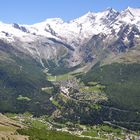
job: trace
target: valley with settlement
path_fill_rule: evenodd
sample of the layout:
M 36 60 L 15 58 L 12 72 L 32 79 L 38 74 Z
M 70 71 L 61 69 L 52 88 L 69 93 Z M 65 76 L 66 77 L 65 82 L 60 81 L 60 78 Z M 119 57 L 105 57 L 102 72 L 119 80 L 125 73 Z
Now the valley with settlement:
M 76 19 L 66 22 L 59 18 L 47 19 L 43 22 L 31 25 L 7 24 L 0 22 L 0 114 L 0 140 L 140 140 L 140 8 L 133 8 L 129 7 L 120 12 L 108 7 L 105 11 L 95 13 L 90 12 Z

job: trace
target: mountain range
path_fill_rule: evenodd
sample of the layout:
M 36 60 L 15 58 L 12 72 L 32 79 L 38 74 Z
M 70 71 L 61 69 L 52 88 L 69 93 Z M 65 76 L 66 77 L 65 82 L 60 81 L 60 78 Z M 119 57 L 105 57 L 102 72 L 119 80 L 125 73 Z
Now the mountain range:
M 89 12 L 81 17 L 70 21 L 66 22 L 59 18 L 48 19 L 40 23 L 32 25 L 20 25 L 15 23 L 13 24 L 8 24 L 0 23 L 0 38 L 4 43 L 9 44 L 14 47 L 15 50 L 22 52 L 30 56 L 34 59 L 41 63 L 44 68 L 44 64 L 42 60 L 55 60 L 55 63 L 65 63 L 68 67 L 72 67 L 80 64 L 84 62 L 89 62 L 97 60 L 99 56 L 99 52 L 102 53 L 106 51 L 110 52 L 106 55 L 110 55 L 114 58 L 117 54 L 128 51 L 130 47 L 131 48 L 139 45 L 140 25 L 140 9 L 136 9 L 128 7 L 128 8 L 121 12 L 118 12 L 111 8 L 106 9 L 105 11 L 96 13 L 92 12 Z M 87 44 L 93 42 L 92 51 L 89 45 L 87 48 Z

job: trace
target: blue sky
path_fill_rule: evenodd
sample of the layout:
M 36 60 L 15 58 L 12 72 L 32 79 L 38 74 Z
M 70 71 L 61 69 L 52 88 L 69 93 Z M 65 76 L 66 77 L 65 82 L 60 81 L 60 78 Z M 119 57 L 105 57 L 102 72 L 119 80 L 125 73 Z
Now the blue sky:
M 14 22 L 22 24 L 31 24 L 43 21 L 44 20 L 47 18 L 59 17 L 66 21 L 76 18 L 83 15 L 84 14 L 89 11 L 95 11 L 93 12 L 102 11 L 106 9 L 106 8 L 111 7 L 119 11 L 128 7 L 128 6 L 133 7 L 140 7 L 140 0 L 0 0 L 0 21 L 2 21 L 8 23 L 14 23 Z

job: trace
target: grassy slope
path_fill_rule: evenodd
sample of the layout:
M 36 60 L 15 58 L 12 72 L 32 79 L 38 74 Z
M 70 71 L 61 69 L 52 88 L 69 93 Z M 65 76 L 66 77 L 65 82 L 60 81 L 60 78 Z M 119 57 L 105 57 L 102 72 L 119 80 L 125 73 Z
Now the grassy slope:
M 113 64 L 101 66 L 98 64 L 91 69 L 87 74 L 83 76 L 82 80 L 86 83 L 90 81 L 96 81 L 106 86 L 106 87 L 105 91 L 108 97 L 110 102 L 107 105 L 111 107 L 116 107 L 114 108 L 106 109 L 106 112 L 110 112 L 107 119 L 111 121 L 115 120 L 118 122 L 122 122 L 121 126 L 122 125 L 129 128 L 129 126 L 126 122 L 131 122 L 131 128 L 134 129 L 138 129 L 140 128 L 140 124 L 135 124 L 132 122 L 140 122 L 140 96 L 140 73 L 139 75 L 140 69 L 140 64 L 134 64 L 136 63 L 131 64 L 127 64 L 113 63 Z M 115 108 L 119 108 L 121 110 L 116 110 Z M 125 122 L 126 123 L 124 125 L 123 122 Z
M 102 84 L 106 85 L 106 93 L 109 97 L 113 103 L 121 107 L 128 109 L 140 110 L 140 101 L 139 103 L 140 95 L 140 73 L 139 75 L 140 69 L 140 64 L 122 64 L 114 63 L 114 64 L 102 66 L 101 67 L 97 66 L 95 67 L 84 76 L 83 79 L 84 82 L 95 81 L 101 82 Z
M 0 111 L 3 112 L 21 112 L 30 111 L 37 115 L 42 113 L 49 112 L 52 108 L 48 105 L 50 104 L 48 100 L 48 94 L 42 94 L 41 88 L 45 86 L 47 86 L 51 85 L 51 83 L 47 81 L 45 75 L 43 74 L 41 66 L 36 62 L 27 56 L 23 56 L 22 59 L 20 57 L 16 57 L 12 55 L 11 57 L 15 62 L 4 61 L 0 61 Z M 21 94 L 23 100 L 19 100 L 18 99 Z M 47 110 L 45 106 L 49 106 Z M 24 100 L 25 99 L 30 99 L 28 100 Z
M 23 125 L 20 124 L 13 120 L 12 120 L 1 114 L 0 115 L 0 139 L 3 140 L 8 140 L 6 139 L 10 140 L 14 140 L 12 139 L 17 140 L 26 140 L 24 139 L 28 140 L 28 136 L 22 136 L 18 134 L 17 134 L 16 130 L 24 127 L 23 126 Z

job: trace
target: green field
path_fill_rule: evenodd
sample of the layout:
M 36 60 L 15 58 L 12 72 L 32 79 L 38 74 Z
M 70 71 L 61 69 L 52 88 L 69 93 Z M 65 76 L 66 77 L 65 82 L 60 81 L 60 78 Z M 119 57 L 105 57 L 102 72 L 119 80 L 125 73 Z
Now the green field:
M 17 131 L 21 134 L 22 134 L 30 136 L 30 138 L 28 139 L 33 140 L 90 140 L 90 139 L 90 138 L 81 138 L 77 136 L 71 135 L 70 133 L 66 132 L 47 130 L 43 129 L 38 129 L 33 128 L 29 129 L 21 130 Z M 95 140 L 97 139 L 92 138 L 94 139 L 91 139 L 91 140 Z

